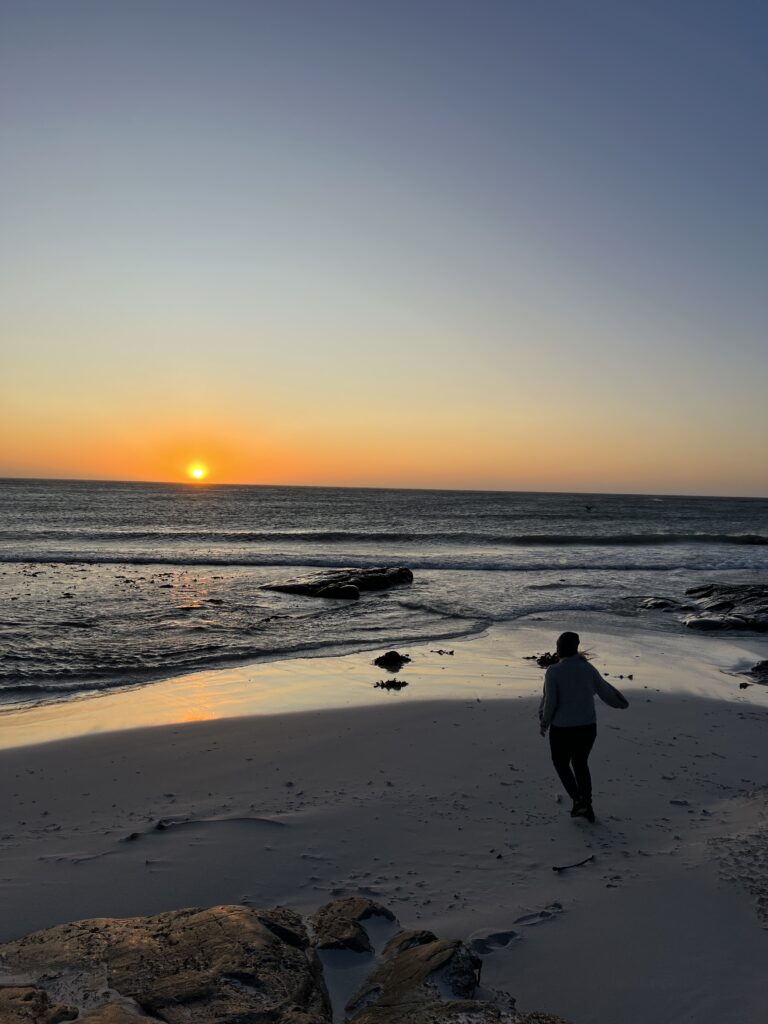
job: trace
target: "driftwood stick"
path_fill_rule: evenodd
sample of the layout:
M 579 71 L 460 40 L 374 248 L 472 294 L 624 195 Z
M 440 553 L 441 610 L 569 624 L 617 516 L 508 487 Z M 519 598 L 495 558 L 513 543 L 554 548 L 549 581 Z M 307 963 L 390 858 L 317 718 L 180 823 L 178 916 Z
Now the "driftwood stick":
M 594 855 L 590 855 L 582 860 L 578 862 L 571 864 L 560 866 L 553 866 L 552 869 L 555 872 L 561 872 L 573 868 L 581 866 L 593 860 L 594 860 Z

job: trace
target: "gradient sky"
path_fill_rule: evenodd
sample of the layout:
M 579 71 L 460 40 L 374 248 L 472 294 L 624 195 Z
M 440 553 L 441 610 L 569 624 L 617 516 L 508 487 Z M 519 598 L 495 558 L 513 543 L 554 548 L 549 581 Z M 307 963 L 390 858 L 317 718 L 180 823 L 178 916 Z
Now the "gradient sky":
M 768 229 L 768 4 L 746 0 L 556 0 L 348 0 L 0 1 L 0 130 L 2 134 L 0 475 L 175 480 L 193 458 L 207 462 L 215 481 L 768 495 Z

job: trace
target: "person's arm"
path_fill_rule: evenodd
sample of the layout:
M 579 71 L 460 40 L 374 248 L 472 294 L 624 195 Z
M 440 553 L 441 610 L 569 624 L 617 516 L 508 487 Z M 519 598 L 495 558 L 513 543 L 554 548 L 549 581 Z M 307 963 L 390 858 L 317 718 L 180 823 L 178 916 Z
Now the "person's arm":
M 629 706 L 629 702 L 620 691 L 605 680 L 596 668 L 592 664 L 593 674 L 593 685 L 595 694 L 605 703 L 611 707 L 618 709 L 625 709 Z
M 556 682 L 549 669 L 546 669 L 543 694 L 539 709 L 540 729 L 542 736 L 546 733 L 557 707 L 558 699 Z

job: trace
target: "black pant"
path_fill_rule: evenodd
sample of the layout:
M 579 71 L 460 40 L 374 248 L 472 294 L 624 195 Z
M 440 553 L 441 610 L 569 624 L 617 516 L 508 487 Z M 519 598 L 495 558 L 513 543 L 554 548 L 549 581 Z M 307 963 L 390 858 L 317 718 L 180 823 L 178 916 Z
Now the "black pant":
M 588 758 L 596 737 L 596 723 L 587 725 L 567 727 L 550 726 L 549 732 L 552 761 L 566 791 L 573 800 L 591 804 L 592 792 L 591 778 L 588 765 Z

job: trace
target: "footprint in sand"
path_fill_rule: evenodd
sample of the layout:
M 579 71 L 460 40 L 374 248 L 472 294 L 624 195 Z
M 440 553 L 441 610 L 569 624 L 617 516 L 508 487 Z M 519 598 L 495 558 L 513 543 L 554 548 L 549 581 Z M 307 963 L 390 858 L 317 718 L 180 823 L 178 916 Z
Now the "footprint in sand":
M 474 952 L 480 955 L 486 955 L 491 953 L 498 948 L 506 948 L 516 939 L 520 937 L 516 931 L 512 930 L 504 930 L 506 931 L 482 932 L 474 933 L 469 940 L 469 945 Z
M 564 912 L 563 905 L 556 901 L 537 911 L 529 913 L 517 918 L 513 923 L 525 926 L 529 926 L 536 925 L 553 918 Z

